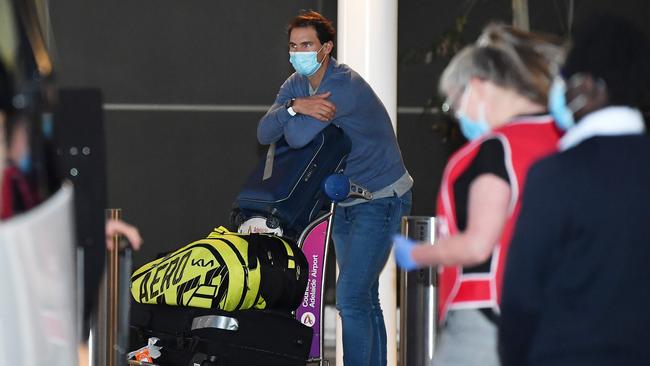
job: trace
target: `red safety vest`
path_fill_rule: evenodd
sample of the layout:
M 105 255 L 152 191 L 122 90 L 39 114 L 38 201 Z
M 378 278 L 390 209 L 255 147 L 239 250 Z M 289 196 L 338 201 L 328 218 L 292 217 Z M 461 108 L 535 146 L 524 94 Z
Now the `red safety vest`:
M 506 255 L 520 207 L 520 198 L 528 169 L 537 160 L 557 150 L 557 144 L 560 134 L 550 116 L 533 116 L 520 118 L 492 131 L 488 134 L 465 145 L 451 157 L 444 171 L 437 203 L 437 216 L 439 236 L 452 235 L 459 233 L 456 221 L 456 210 L 454 198 L 454 185 L 458 178 L 466 171 L 477 154 L 482 143 L 489 139 L 498 139 L 503 143 L 505 164 L 509 179 L 511 194 L 509 210 L 510 216 L 505 225 L 501 236 L 492 253 L 489 272 L 463 274 L 461 266 L 440 266 L 439 271 L 439 293 L 438 306 L 440 322 L 444 321 L 446 314 L 450 309 L 491 308 L 498 313 L 501 296 L 501 286 Z

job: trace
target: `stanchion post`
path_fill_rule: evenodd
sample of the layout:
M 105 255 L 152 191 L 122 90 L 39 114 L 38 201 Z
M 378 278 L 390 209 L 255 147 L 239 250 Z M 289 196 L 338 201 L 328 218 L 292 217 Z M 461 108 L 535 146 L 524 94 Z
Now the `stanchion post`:
M 117 360 L 119 345 L 118 339 L 119 319 L 120 289 L 119 276 L 120 272 L 119 268 L 120 264 L 120 234 L 114 234 L 111 239 L 112 241 L 112 248 L 108 250 L 107 284 L 108 300 L 108 321 L 107 328 L 108 332 L 106 352 L 107 356 L 107 366 L 118 366 L 118 358 Z M 121 220 L 121 209 L 112 208 L 106 210 L 107 218 L 111 220 Z
M 399 353 L 400 365 L 407 366 L 428 366 L 432 364 L 437 332 L 437 267 L 429 267 L 408 272 L 400 271 L 400 332 Z M 432 244 L 436 238 L 436 224 L 435 217 L 421 216 L 403 216 L 401 224 L 401 233 L 411 239 Z

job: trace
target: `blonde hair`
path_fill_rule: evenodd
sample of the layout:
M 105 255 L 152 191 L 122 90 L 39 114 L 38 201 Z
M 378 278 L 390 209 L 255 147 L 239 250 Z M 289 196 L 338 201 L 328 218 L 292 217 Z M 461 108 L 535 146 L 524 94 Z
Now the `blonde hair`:
M 444 70 L 439 83 L 439 89 L 441 93 L 449 95 L 462 89 L 473 78 L 477 78 L 490 81 L 501 87 L 511 89 L 532 101 L 546 106 L 548 91 L 553 78 L 563 58 L 563 52 L 559 41 L 548 36 L 519 30 L 510 26 L 499 24 L 490 24 L 484 28 L 482 33 L 474 44 L 466 47 L 455 56 Z

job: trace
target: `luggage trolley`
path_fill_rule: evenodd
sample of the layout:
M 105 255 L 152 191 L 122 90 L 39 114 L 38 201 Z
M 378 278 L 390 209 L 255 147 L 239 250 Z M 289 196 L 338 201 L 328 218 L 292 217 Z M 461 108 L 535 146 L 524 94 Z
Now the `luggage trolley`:
M 329 200 L 329 210 L 310 223 L 302 232 L 298 240 L 298 244 L 308 260 L 309 279 L 302 303 L 294 313 L 293 318 L 287 317 L 284 321 L 293 320 L 296 324 L 301 323 L 305 326 L 306 334 L 311 336 L 302 339 L 311 339 L 311 344 L 305 358 L 297 359 L 292 356 L 283 356 L 281 351 L 277 352 L 278 357 L 291 357 L 285 360 L 293 364 L 308 364 L 329 365 L 329 361 L 324 358 L 323 331 L 324 333 L 323 319 L 324 307 L 323 294 L 325 287 L 325 278 L 326 260 L 331 238 L 333 219 L 337 203 L 348 198 L 372 199 L 372 195 L 368 190 L 352 182 L 345 176 L 341 174 L 332 174 L 323 181 L 322 189 Z M 192 309 L 163 306 L 158 308 L 158 317 L 163 320 L 182 312 L 191 323 L 191 331 L 213 331 L 230 333 L 235 339 L 241 331 L 240 324 L 245 314 L 249 324 L 251 315 L 259 321 L 269 317 L 274 317 L 278 319 L 277 315 L 270 314 L 263 311 L 249 311 L 233 312 L 215 311 L 208 309 Z M 189 365 L 212 366 L 222 365 L 219 358 L 225 355 L 210 354 L 195 352 Z M 159 365 L 130 360 L 128 365 Z M 171 361 L 160 365 L 173 365 L 186 366 L 185 362 L 180 362 Z M 135 309 L 146 309 L 156 305 L 146 305 L 138 304 Z M 238 362 L 233 363 L 228 361 L 228 365 L 244 365 Z

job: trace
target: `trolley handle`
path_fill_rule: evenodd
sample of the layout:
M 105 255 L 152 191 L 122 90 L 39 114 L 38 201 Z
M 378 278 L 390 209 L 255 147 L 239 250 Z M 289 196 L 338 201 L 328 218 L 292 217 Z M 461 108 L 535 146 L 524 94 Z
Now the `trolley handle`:
M 337 173 L 329 176 L 323 181 L 322 188 L 328 198 L 334 202 L 339 202 L 349 198 L 358 198 L 367 200 L 371 200 L 373 196 L 371 192 L 364 187 L 351 181 L 347 176 Z

